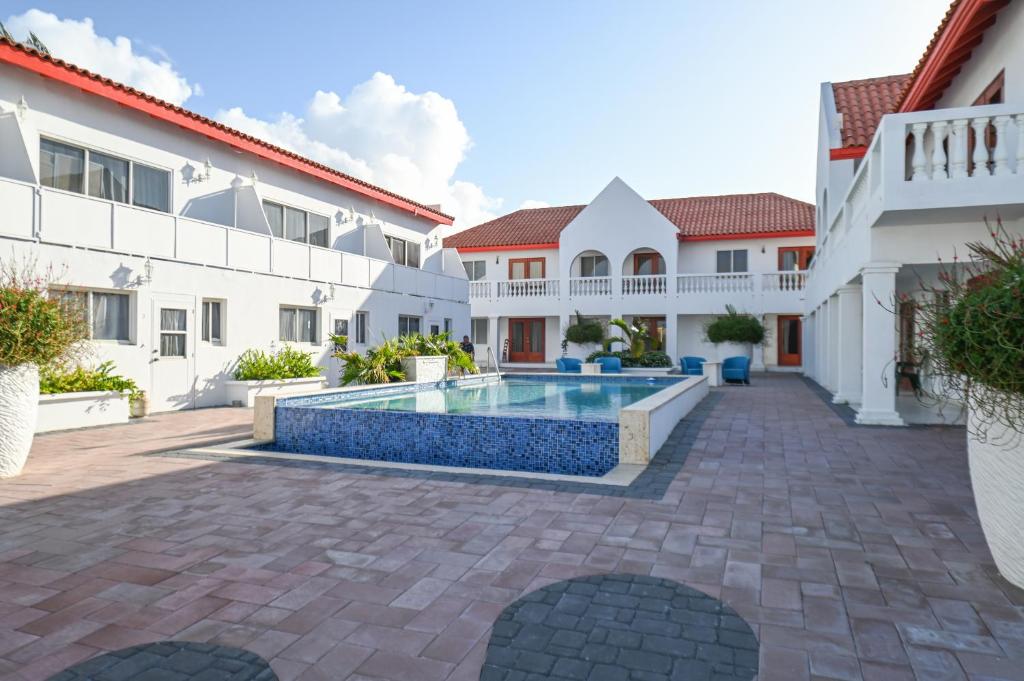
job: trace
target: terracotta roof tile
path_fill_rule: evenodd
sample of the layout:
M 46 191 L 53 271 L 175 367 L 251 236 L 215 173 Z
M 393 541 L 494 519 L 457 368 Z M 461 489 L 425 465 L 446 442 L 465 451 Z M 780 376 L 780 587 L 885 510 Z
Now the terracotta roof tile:
M 753 194 L 726 195 L 650 200 L 650 204 L 660 212 L 678 228 L 680 238 L 709 238 L 773 232 L 788 232 L 805 233 L 814 229 L 814 205 L 774 193 Z M 583 210 L 584 206 L 569 206 L 520 210 L 448 237 L 444 242 L 445 247 L 470 248 L 504 247 L 522 245 L 556 243 L 562 230 Z
M 842 115 L 841 140 L 842 147 L 868 146 L 883 115 L 894 112 L 897 108 L 904 88 L 912 77 L 908 74 L 831 83 L 837 111 Z
M 26 45 L 0 37 L 0 48 L 7 47 L 51 64 L 72 74 L 80 76 L 190 119 L 200 125 L 209 127 L 235 138 L 253 144 L 274 154 L 287 157 L 296 161 L 310 170 L 317 170 L 364 188 L 373 193 L 390 197 L 426 213 L 425 217 L 439 216 L 447 220 L 449 224 L 454 218 L 439 211 L 436 207 L 417 202 L 302 156 L 286 149 L 274 145 L 191 111 L 126 85 L 87 70 L 48 54 L 40 52 Z M 4 62 L 22 65 L 5 58 L 0 53 L 0 63 Z

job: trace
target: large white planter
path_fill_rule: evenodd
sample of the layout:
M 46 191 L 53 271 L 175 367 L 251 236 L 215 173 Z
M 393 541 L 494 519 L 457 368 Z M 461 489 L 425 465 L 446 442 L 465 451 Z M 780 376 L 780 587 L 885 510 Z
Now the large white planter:
M 38 367 L 33 364 L 24 364 L 13 367 L 0 365 L 0 478 L 15 476 L 20 473 L 27 459 L 34 435 L 37 417 L 39 390 L 39 376 Z
M 1024 588 L 1024 435 L 1011 432 L 1002 424 L 989 425 L 984 443 L 970 434 L 982 428 L 971 413 L 968 433 L 968 450 L 971 481 L 979 516 L 986 540 L 998 569 L 1004 578 L 1018 587 Z
M 128 394 L 115 391 L 93 391 L 45 395 L 39 395 L 38 400 L 39 409 L 35 432 L 39 433 L 60 430 L 128 423 L 130 416 L 130 402 Z
M 402 368 L 406 375 L 406 382 L 437 382 L 447 379 L 447 356 L 414 356 L 402 359 Z
M 626 367 L 622 368 L 622 373 L 643 376 L 665 376 L 671 373 L 676 367 Z
M 325 388 L 327 384 L 326 378 L 318 376 L 314 377 L 257 381 L 239 381 L 233 380 L 226 383 L 228 405 L 253 408 L 256 396 L 277 396 L 314 391 Z
M 727 341 L 715 345 L 717 351 L 718 357 L 720 361 L 730 357 L 741 356 L 746 357 L 750 359 L 752 355 L 752 345 L 749 343 L 739 343 Z

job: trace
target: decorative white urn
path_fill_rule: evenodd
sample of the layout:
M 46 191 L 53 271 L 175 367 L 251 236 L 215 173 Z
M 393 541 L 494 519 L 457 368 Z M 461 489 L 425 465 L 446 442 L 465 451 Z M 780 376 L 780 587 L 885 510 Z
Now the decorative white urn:
M 968 451 L 971 481 L 982 529 L 998 570 L 1006 580 L 1018 587 L 1024 588 L 1024 434 L 1013 432 L 1003 423 L 981 425 L 973 413 L 969 414 Z M 972 434 L 983 428 L 987 431 L 984 441 Z
M 27 363 L 16 366 L 0 365 L 0 478 L 12 477 L 20 473 L 27 459 L 36 427 L 39 397 L 39 372 L 36 364 Z

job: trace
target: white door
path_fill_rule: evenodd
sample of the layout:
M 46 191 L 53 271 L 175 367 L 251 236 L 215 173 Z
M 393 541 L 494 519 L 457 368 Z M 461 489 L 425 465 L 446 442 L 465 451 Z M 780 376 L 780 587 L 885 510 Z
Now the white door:
M 157 294 L 152 297 L 152 332 L 150 365 L 151 369 L 150 407 L 153 412 L 195 407 L 195 298 L 188 296 L 169 294 Z

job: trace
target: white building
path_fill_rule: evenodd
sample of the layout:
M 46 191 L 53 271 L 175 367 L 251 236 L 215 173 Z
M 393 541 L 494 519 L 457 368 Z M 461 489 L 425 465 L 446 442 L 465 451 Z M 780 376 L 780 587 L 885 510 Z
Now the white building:
M 155 411 L 226 403 L 225 383 L 239 354 L 249 347 L 268 349 L 289 343 L 313 353 L 333 378 L 338 372 L 329 335 L 346 332 L 356 351 L 402 331 L 451 329 L 456 335 L 469 332 L 468 283 L 456 252 L 443 249 L 432 231 L 453 221 L 436 207 L 419 204 L 28 48 L 0 39 L 0 259 L 34 257 L 40 266 L 53 265 L 62 273 L 60 287 L 77 293 L 88 305 L 95 361 L 110 360 L 148 392 Z
M 922 383 L 929 381 L 926 355 L 915 344 L 914 298 L 921 296 L 919 278 L 935 281 L 941 262 L 965 256 L 968 242 L 989 240 L 982 219 L 1000 217 L 1010 233 L 1024 232 L 1024 2 L 960 0 L 954 2 L 913 74 L 822 85 L 817 169 L 817 255 L 808 278 L 805 325 L 806 373 L 833 393 L 835 402 L 853 405 L 860 423 L 898 425 L 910 422 L 933 422 L 956 417 L 958 409 L 927 409 L 911 394 L 905 373 L 920 372 Z
M 606 322 L 615 317 L 646 326 L 676 364 L 681 355 L 715 357 L 715 348 L 704 341 L 704 322 L 725 312 L 726 305 L 762 317 L 769 332 L 769 343 L 754 355 L 753 368 L 800 367 L 804 272 L 814 252 L 813 205 L 775 194 L 760 194 L 645 200 L 617 177 L 588 205 L 520 210 L 444 239 L 445 246 L 457 248 L 469 274 L 474 345 L 481 356 L 489 346 L 497 357 L 517 366 L 550 366 L 562 353 L 563 332 L 576 313 Z M 591 348 L 569 347 L 568 355 L 582 358 Z

